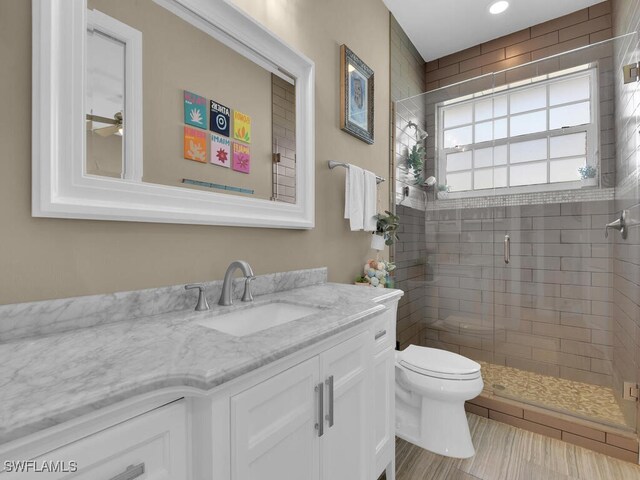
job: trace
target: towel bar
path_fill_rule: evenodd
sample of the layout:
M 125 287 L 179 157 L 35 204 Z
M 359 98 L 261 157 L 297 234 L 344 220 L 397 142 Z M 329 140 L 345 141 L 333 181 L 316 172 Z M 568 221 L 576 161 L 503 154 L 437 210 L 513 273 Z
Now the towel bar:
M 338 162 L 332 160 L 328 160 L 328 165 L 330 169 L 334 169 L 336 167 L 343 167 L 348 169 L 350 166 L 350 164 Z M 379 184 L 385 181 L 386 179 L 382 177 L 376 175 L 376 183 Z

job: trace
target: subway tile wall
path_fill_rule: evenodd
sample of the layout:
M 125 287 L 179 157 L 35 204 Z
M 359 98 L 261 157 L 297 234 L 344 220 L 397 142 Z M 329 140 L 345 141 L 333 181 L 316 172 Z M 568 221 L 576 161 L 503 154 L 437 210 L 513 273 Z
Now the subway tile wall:
M 568 51 L 611 38 L 612 30 L 611 1 L 606 1 L 576 12 L 467 49 L 429 62 L 425 66 L 427 91 L 447 86 L 482 75 L 499 71 Z
M 613 237 L 605 238 L 602 226 L 611 216 L 614 208 L 613 201 L 583 202 L 427 211 L 425 225 L 426 257 L 424 290 L 425 308 L 423 344 L 452 351 L 476 359 L 574 380 L 608 386 L 612 384 L 612 267 Z M 510 263 L 505 264 L 505 234 L 510 236 Z
M 630 229 L 628 238 L 624 241 L 619 235 L 615 236 L 612 286 L 613 296 L 613 380 L 616 394 L 620 397 L 623 381 L 640 383 L 640 231 L 635 227 Z M 615 51 L 616 90 L 617 171 L 615 205 L 616 212 L 627 208 L 633 221 L 640 220 L 638 171 L 640 160 L 638 133 L 640 129 L 640 89 L 637 82 L 623 85 L 621 66 L 640 61 L 640 54 L 637 35 L 617 42 Z M 640 27 L 640 3 L 635 0 L 614 0 L 613 5 L 614 34 L 621 35 L 638 31 Z M 627 419 L 635 419 L 640 429 L 640 412 L 636 402 L 620 401 Z
M 622 88 L 619 75 L 621 65 L 638 57 L 637 44 L 630 41 L 623 48 L 615 47 L 615 52 L 601 50 L 600 61 L 601 71 L 607 70 L 608 83 L 601 80 L 601 99 L 607 103 L 601 108 L 603 177 L 601 191 L 581 191 L 579 202 L 565 203 L 573 198 L 554 198 L 548 195 L 501 202 L 438 201 L 414 185 L 402 167 L 408 149 L 416 142 L 402 127 L 402 121 L 426 119 L 426 127 L 434 125 L 422 96 L 402 103 L 396 111 L 395 148 L 393 155 L 397 167 L 396 192 L 397 213 L 402 217 L 401 238 L 395 249 L 398 286 L 407 292 L 399 311 L 398 336 L 402 348 L 411 343 L 438 346 L 476 358 L 582 381 L 613 386 L 619 395 L 622 380 L 640 381 L 640 247 L 640 235 L 632 230 L 626 243 L 614 237 L 604 240 L 602 226 L 624 208 L 638 209 L 638 92 L 636 86 Z M 633 0 L 618 0 L 604 3 L 436 61 L 426 65 L 428 90 L 486 73 L 611 38 L 613 24 L 616 35 L 640 28 L 640 6 Z M 399 52 L 403 33 L 392 21 L 392 84 L 402 78 L 402 69 L 393 59 Z M 512 260 L 509 267 L 502 264 L 502 236 L 508 230 L 512 240 Z M 461 85 L 442 90 L 449 97 L 466 93 Z M 427 150 L 433 160 L 434 131 L 430 131 Z M 637 417 L 634 404 L 624 403 L 629 415 Z M 410 197 L 402 200 L 401 187 L 410 186 Z M 483 78 L 467 88 L 481 90 Z M 433 162 L 427 164 L 427 175 L 434 173 Z
M 436 143 L 435 115 L 436 105 L 440 102 L 548 73 L 597 61 L 599 74 L 598 83 L 599 90 L 600 158 L 599 178 L 601 188 L 611 188 L 615 187 L 615 127 L 614 112 L 615 80 L 613 45 L 609 43 L 546 60 L 541 59 L 607 40 L 612 37 L 611 1 L 607 1 L 565 16 L 427 63 L 425 69 L 427 90 L 431 92 L 422 107 L 426 112 L 426 120 L 429 137 L 427 141 L 428 174 L 433 175 L 435 171 Z M 537 203 L 536 194 L 527 198 L 514 200 L 522 204 Z M 556 196 L 554 201 L 563 202 L 562 194 L 567 192 L 545 193 L 546 198 Z M 491 198 L 481 198 L 481 202 L 496 202 Z M 467 205 L 478 199 L 466 201 Z
M 414 185 L 415 181 L 407 172 L 404 163 L 409 149 L 416 143 L 415 130 L 407 129 L 407 123 L 411 120 L 424 128 L 425 118 L 424 112 L 419 109 L 412 111 L 399 105 L 402 117 L 395 115 L 396 123 L 392 128 L 392 137 L 390 157 L 394 165 L 395 178 L 396 204 L 402 200 L 402 191 L 405 186 L 410 187 L 411 195 L 395 208 L 401 219 L 399 234 L 400 240 L 392 250 L 392 259 L 396 261 L 397 268 L 395 274 L 396 286 L 406 292 L 400 302 L 398 311 L 397 338 L 403 348 L 412 343 L 419 344 L 422 337 L 420 329 L 424 328 L 423 315 L 425 300 L 421 294 L 425 271 L 424 206 L 422 191 Z M 425 90 L 424 66 L 425 62 L 393 16 L 390 16 L 390 81 L 392 102 L 422 94 Z
M 399 266 L 399 279 L 409 290 L 400 320 L 399 337 L 402 345 L 415 341 L 415 334 L 420 336 L 420 343 L 459 352 L 470 357 L 571 379 L 606 385 L 613 384 L 613 306 L 613 238 L 605 239 L 602 225 L 611 220 L 615 207 L 613 202 L 615 181 L 614 54 L 610 45 L 590 49 L 590 58 L 580 54 L 564 57 L 562 61 L 538 63 L 533 72 L 530 67 L 517 68 L 498 76 L 487 76 L 459 85 L 453 83 L 608 39 L 612 34 L 611 2 L 606 2 L 426 64 L 427 89 L 440 88 L 435 93 L 402 101 L 396 109 L 396 163 L 399 168 L 396 201 L 407 231 L 397 246 L 395 258 Z M 410 198 L 402 199 L 400 188 L 411 183 L 402 171 L 402 157 L 412 145 L 412 138 L 399 130 L 401 122 L 425 116 L 428 131 L 426 176 L 435 174 L 435 104 L 440 101 L 524 78 L 593 60 L 593 51 L 600 67 L 602 188 L 567 192 L 492 197 L 468 200 L 436 200 L 432 192 L 412 187 Z M 504 266 L 502 241 L 506 232 L 511 236 L 512 260 Z M 415 209 L 425 209 L 424 238 L 418 229 L 422 224 Z

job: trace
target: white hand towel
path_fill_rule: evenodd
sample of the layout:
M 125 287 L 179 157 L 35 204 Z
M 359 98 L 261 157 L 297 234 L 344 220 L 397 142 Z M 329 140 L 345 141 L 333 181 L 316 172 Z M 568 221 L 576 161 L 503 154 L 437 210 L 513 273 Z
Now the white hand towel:
M 372 232 L 376 231 L 377 222 L 375 217 L 377 204 L 377 188 L 376 175 L 368 170 L 364 170 L 364 230 L 367 231 Z
M 351 164 L 347 171 L 345 183 L 345 209 L 344 218 L 350 220 L 350 227 L 352 231 L 362 230 L 364 226 L 364 175 L 362 169 Z

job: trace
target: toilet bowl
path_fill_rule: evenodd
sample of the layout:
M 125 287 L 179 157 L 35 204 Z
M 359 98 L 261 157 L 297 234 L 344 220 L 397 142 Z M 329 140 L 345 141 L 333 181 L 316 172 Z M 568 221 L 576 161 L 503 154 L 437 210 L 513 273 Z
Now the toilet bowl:
M 411 345 L 403 351 L 396 352 L 396 435 L 402 439 L 438 454 L 458 458 L 467 458 L 475 455 L 464 407 L 464 402 L 473 398 L 480 394 L 484 387 L 479 364 L 465 357 L 448 351 Z

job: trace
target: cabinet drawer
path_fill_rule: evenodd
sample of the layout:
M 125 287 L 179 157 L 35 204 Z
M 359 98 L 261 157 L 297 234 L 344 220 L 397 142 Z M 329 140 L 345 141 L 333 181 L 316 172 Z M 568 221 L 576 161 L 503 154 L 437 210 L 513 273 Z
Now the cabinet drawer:
M 395 345 L 395 312 L 390 309 L 379 315 L 381 316 L 374 321 L 372 332 L 375 342 L 374 353 L 377 353 L 389 347 Z
M 186 404 L 184 400 L 180 400 L 96 433 L 36 458 L 32 468 L 42 469 L 45 465 L 55 465 L 64 466 L 66 471 L 39 473 L 33 470 L 22 472 L 7 472 L 1 476 L 3 480 L 17 479 L 24 480 L 31 478 L 40 479 L 109 480 L 187 480 Z M 78 466 L 76 472 L 70 471 L 74 463 Z

